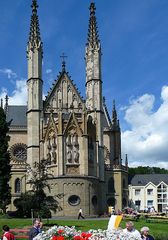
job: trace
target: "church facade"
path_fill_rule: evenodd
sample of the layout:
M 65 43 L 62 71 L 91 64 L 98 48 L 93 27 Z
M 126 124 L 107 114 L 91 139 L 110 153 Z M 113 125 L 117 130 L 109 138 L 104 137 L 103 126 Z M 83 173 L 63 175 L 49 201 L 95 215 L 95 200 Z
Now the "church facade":
M 117 210 L 126 207 L 128 203 L 128 168 L 127 155 L 125 161 L 125 165 L 122 164 L 121 153 L 121 135 L 119 122 L 115 106 L 113 102 L 112 118 L 109 114 L 102 94 L 101 57 L 102 53 L 100 40 L 98 36 L 97 24 L 95 12 L 95 4 L 91 3 L 89 8 L 90 12 L 88 33 L 88 37 L 85 50 L 86 72 L 86 99 L 82 98 L 75 85 L 67 72 L 64 58 L 62 64 L 62 69 L 56 81 L 55 80 L 49 92 L 44 101 L 42 97 L 43 93 L 42 60 L 43 56 L 43 49 L 39 25 L 37 0 L 32 0 L 32 11 L 29 38 L 27 47 L 28 77 L 27 83 L 28 97 L 26 106 L 9 106 L 6 98 L 5 110 L 7 115 L 7 120 L 12 120 L 9 133 L 10 137 L 9 149 L 11 158 L 12 172 L 11 182 L 12 194 L 12 202 L 8 210 L 14 210 L 13 201 L 29 188 L 27 181 L 28 176 L 27 167 L 33 168 L 34 163 L 45 161 L 46 165 L 46 171 L 50 174 L 48 179 L 51 189 L 50 195 L 55 196 L 61 193 L 63 197 L 59 199 L 60 210 L 55 214 L 58 216 L 76 216 L 80 207 L 86 216 L 93 216 L 101 214 L 108 211 L 108 207 L 112 206 Z

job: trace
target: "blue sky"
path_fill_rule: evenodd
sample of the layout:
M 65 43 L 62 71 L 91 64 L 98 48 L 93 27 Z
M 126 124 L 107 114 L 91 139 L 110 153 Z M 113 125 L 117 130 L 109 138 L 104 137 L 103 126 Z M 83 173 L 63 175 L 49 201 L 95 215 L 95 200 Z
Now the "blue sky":
M 168 168 L 168 152 L 167 148 L 168 130 L 168 110 L 167 105 L 168 91 L 166 87 L 168 82 L 168 0 L 95 0 L 97 9 L 96 14 L 97 15 L 98 27 L 103 53 L 102 60 L 103 92 L 111 115 L 112 100 L 115 99 L 122 130 L 123 154 L 128 153 L 131 165 L 139 165 L 143 163 L 147 165 L 157 164 L 164 167 Z M 72 78 L 77 85 L 83 96 L 85 96 L 85 63 L 84 58 L 87 35 L 89 14 L 88 8 L 91 1 L 87 0 L 39 0 L 39 15 L 41 34 L 44 47 L 43 72 L 44 88 L 44 93 L 48 90 L 61 69 L 61 63 L 60 56 L 64 51 L 67 56 L 67 69 Z M 12 102 L 20 104 L 25 102 L 25 81 L 27 74 L 26 45 L 29 31 L 31 11 L 31 0 L 0 0 L 0 6 L 1 10 L 0 21 L 0 96 L 3 97 L 7 92 Z M 132 153 L 132 144 L 136 144 L 135 149 L 136 153 Z

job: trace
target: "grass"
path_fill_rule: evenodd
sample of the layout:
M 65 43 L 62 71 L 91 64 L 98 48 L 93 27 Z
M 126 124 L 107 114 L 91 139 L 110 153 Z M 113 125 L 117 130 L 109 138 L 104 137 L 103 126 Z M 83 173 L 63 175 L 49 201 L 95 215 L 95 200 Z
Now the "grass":
M 51 220 L 53 219 L 49 220 L 49 224 L 50 226 L 55 224 L 65 226 L 76 226 L 76 228 L 82 230 L 82 231 L 86 231 L 90 229 L 107 229 L 108 221 L 107 219 L 87 220 Z M 143 219 L 142 219 L 137 222 L 134 222 L 135 226 L 135 228 L 139 230 L 144 226 L 148 226 L 150 229 L 150 233 L 155 237 L 159 235 L 162 235 L 167 236 L 167 238 L 164 237 L 164 240 L 168 240 L 168 228 L 168 224 L 164 223 L 145 223 L 147 222 Z M 6 224 L 10 226 L 10 228 L 22 228 L 27 226 L 31 226 L 31 220 L 25 219 L 0 219 L 0 229 L 2 229 L 2 226 Z M 123 229 L 125 226 L 125 220 L 123 220 L 120 225 Z M 45 220 L 43 222 L 45 226 L 47 224 L 47 220 Z M 0 233 L 1 235 L 2 233 L 2 232 Z

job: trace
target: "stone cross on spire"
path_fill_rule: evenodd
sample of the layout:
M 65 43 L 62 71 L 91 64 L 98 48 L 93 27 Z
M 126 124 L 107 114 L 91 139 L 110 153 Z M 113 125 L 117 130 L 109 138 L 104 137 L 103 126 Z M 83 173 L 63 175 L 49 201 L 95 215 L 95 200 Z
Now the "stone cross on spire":
M 62 71 L 65 71 L 65 68 L 66 64 L 65 59 L 68 57 L 64 55 L 66 54 L 62 53 L 62 56 L 59 57 L 62 58 Z
M 40 34 L 39 22 L 37 13 L 38 3 L 37 5 L 37 0 L 32 0 L 32 6 L 31 4 L 32 11 L 31 22 L 30 26 L 30 30 L 28 42 L 28 49 L 30 49 L 34 51 L 34 49 L 39 49 L 41 47 L 42 49 L 42 44 Z
M 90 45 L 93 49 L 96 45 L 98 46 L 100 41 L 99 39 L 97 27 L 97 23 L 95 14 L 96 6 L 95 8 L 95 3 L 91 2 L 89 10 L 90 10 L 90 14 L 89 25 L 88 34 L 87 45 Z
M 32 5 L 31 5 L 33 12 L 36 12 L 37 14 L 38 3 L 37 5 L 37 0 L 32 0 Z

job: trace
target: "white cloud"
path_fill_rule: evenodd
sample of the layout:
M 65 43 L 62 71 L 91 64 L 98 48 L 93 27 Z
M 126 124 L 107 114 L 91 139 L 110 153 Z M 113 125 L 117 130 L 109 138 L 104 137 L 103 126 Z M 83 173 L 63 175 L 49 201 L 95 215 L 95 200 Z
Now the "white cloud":
M 5 97 L 7 94 L 7 89 L 6 88 L 2 88 L 1 91 L 0 95 L 0 99 L 5 99 Z
M 46 74 L 48 74 L 52 73 L 52 69 L 47 69 L 46 72 Z
M 9 105 L 25 105 L 27 101 L 27 93 L 26 80 L 24 79 L 20 80 L 16 80 L 15 85 L 15 89 L 10 96 L 10 93 L 9 95 L 6 89 L 4 88 L 2 88 L 0 94 L 0 98 L 4 99 L 7 94 L 9 97 Z
M 122 131 L 122 149 L 123 153 L 127 153 L 130 165 L 130 166 L 145 165 L 163 167 L 168 168 L 168 86 L 164 86 L 161 91 L 161 99 L 162 101 L 158 109 L 154 111 L 155 96 L 148 94 L 144 94 L 144 95 L 130 101 L 130 105 L 125 109 L 125 121 L 130 125 L 130 130 Z
M 5 74 L 3 75 L 7 75 L 8 80 L 9 79 L 18 77 L 17 76 L 17 74 L 10 69 L 6 68 L 4 69 L 0 69 L 0 73 Z

